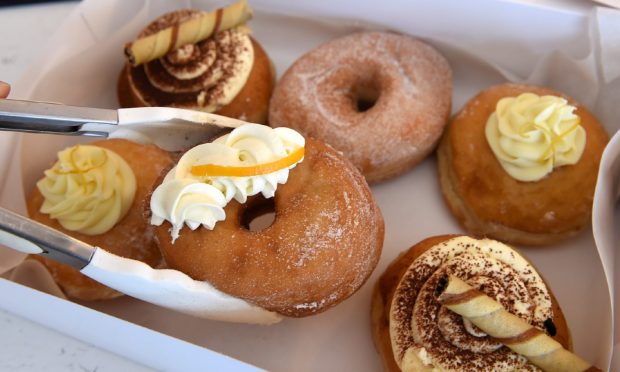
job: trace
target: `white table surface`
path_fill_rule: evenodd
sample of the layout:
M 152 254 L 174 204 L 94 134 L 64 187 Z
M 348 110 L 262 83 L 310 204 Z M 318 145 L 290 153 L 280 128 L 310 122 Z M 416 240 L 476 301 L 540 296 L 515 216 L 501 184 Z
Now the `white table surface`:
M 0 371 L 146 371 L 150 369 L 129 360 L 67 336 L 11 313 L 0 310 Z M 44 44 L 75 6 L 78 2 L 60 2 L 46 4 L 4 7 L 0 7 L 0 80 L 12 83 L 16 82 L 38 53 L 38 48 Z M 579 7 L 590 6 L 579 0 L 545 0 L 550 6 Z M 517 0 L 527 2 L 541 0 Z
M 0 371 L 76 371 L 80 372 L 129 371 L 149 371 L 150 369 L 121 357 L 62 334 L 14 314 L 0 310 Z M 77 4 L 77 2 L 61 2 L 38 5 L 0 7 L 0 80 L 14 84 L 37 55 L 39 47 L 43 45 L 58 26 Z

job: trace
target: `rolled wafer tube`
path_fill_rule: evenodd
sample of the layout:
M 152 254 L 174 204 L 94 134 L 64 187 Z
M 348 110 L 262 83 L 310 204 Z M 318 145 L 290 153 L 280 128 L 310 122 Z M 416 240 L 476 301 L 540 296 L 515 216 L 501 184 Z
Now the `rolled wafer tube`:
M 440 280 L 435 292 L 439 303 L 468 320 L 490 336 L 502 343 L 512 350 L 524 356 L 532 363 L 545 371 L 598 371 L 598 369 L 576 355 L 563 348 L 561 344 L 546 334 L 515 315 L 505 310 L 502 305 L 457 277 L 449 276 Z
M 247 21 L 252 15 L 252 11 L 246 0 L 242 0 L 226 7 L 218 9 L 212 12 L 205 13 L 199 16 L 166 28 L 158 32 L 129 43 L 125 47 L 125 53 L 130 64 L 134 66 L 149 62 L 164 56 L 170 51 L 189 44 L 194 44 L 211 36 L 219 31 L 226 30 L 240 25 Z

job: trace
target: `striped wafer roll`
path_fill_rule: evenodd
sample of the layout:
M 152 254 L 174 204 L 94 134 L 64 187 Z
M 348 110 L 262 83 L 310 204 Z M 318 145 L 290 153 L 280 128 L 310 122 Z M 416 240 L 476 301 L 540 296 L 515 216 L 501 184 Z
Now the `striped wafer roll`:
M 501 304 L 471 286 L 456 276 L 451 275 L 441 279 L 436 287 L 437 300 L 444 306 L 468 320 L 484 332 L 514 351 L 524 356 L 537 366 L 546 371 L 590 371 L 598 370 L 578 356 L 563 348 L 561 344 L 527 322 L 505 310 Z
M 193 17 L 185 21 L 170 26 L 154 34 L 143 37 L 133 42 L 129 43 L 125 46 L 125 53 L 130 64 L 134 66 L 149 62 L 164 56 L 170 51 L 187 45 L 194 44 L 211 36 L 219 31 L 227 30 L 243 24 L 252 16 L 252 12 L 246 0 L 242 0 L 238 2 L 212 12 L 206 12 L 197 17 Z

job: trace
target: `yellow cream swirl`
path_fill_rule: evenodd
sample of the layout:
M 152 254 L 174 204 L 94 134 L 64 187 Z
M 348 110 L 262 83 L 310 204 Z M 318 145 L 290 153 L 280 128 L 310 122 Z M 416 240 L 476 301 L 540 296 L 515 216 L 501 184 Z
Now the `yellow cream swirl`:
M 560 97 L 548 95 L 543 97 L 532 93 L 524 93 L 516 97 L 509 97 L 501 99 L 497 104 L 495 112 L 488 119 L 485 130 L 487 140 L 493 152 L 506 172 L 514 178 L 520 181 L 536 181 L 541 179 L 558 167 L 577 163 L 581 157 L 585 147 L 586 139 L 585 129 L 580 125 L 580 117 L 573 112 L 576 108 L 568 104 L 566 100 Z
M 134 173 L 124 159 L 110 150 L 95 146 L 78 145 L 66 149 L 58 153 L 58 161 L 49 169 L 44 172 L 45 177 L 36 183 L 44 198 L 40 211 L 57 220 L 65 229 L 89 235 L 98 235 L 106 232 L 125 216 L 134 200 L 136 189 L 136 179 Z

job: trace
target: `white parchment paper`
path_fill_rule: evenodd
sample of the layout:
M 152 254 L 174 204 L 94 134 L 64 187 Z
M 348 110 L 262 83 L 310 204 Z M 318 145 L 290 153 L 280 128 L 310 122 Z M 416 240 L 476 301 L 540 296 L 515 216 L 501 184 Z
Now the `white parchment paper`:
M 434 2 L 385 0 L 380 3 L 345 0 L 337 2 L 303 0 L 294 2 L 266 0 L 251 2 L 257 13 L 249 25 L 274 61 L 279 75 L 298 57 L 320 43 L 361 29 L 388 29 L 418 36 L 433 44 L 448 58 L 454 71 L 453 110 L 458 110 L 466 100 L 489 85 L 507 80 L 527 82 L 547 86 L 567 93 L 591 108 L 612 135 L 620 128 L 620 64 L 620 14 L 610 9 L 595 9 L 589 14 L 504 1 L 479 0 L 464 2 L 438 0 Z M 417 241 L 432 235 L 462 231 L 447 210 L 438 191 L 434 158 L 431 157 L 409 173 L 372 188 L 386 220 L 386 238 L 381 262 L 367 284 L 351 298 L 330 311 L 305 319 L 291 319 L 270 327 L 239 325 L 199 320 L 129 298 L 86 305 L 116 316 L 215 350 L 271 370 L 378 370 L 380 364 L 371 341 L 369 313 L 370 296 L 374 282 L 390 261 Z M 42 51 L 41 63 L 33 65 L 13 90 L 13 97 L 108 108 L 117 107 L 115 90 L 117 77 L 123 63 L 122 46 L 154 18 L 167 11 L 184 7 L 210 9 L 224 2 L 152 0 L 84 0 Z M 549 249 L 522 249 L 546 278 L 561 304 L 572 331 L 576 352 L 604 369 L 610 364 L 612 340 L 613 247 L 595 247 L 591 229 L 575 238 Z M 75 139 L 38 135 L 19 136 L 5 133 L 0 137 L 0 172 L 3 176 L 0 204 L 24 213 L 24 198 L 58 151 Z M 16 266 L 23 257 L 6 250 L 0 250 L 0 273 Z M 15 278 L 23 277 L 26 270 L 19 270 Z

